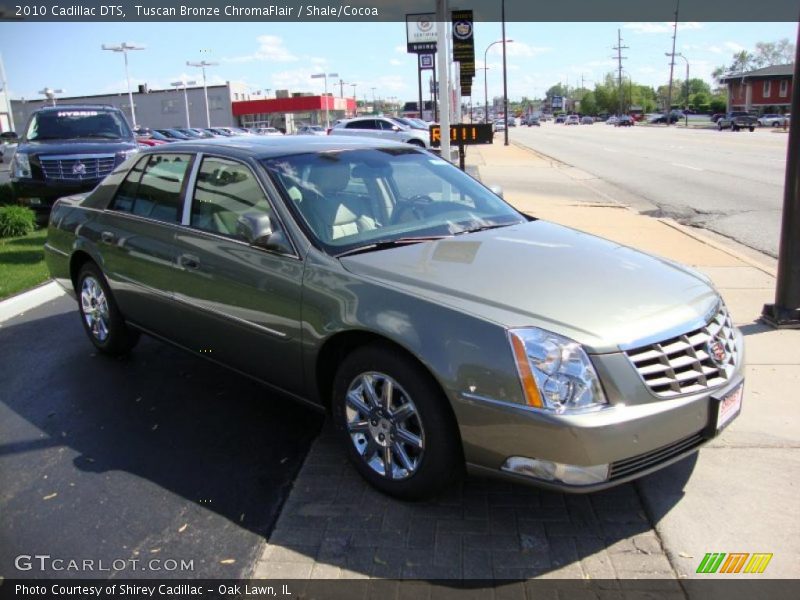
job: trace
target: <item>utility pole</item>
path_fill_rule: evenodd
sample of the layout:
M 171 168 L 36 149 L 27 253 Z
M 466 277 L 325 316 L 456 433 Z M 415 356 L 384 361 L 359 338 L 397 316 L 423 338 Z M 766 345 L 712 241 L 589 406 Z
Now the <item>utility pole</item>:
M 679 0 L 676 0 L 675 19 L 673 27 L 672 46 L 670 66 L 670 73 L 668 89 L 667 105 L 665 110 L 666 116 L 666 124 L 668 128 L 671 123 L 671 107 L 672 93 L 673 79 L 675 60 L 675 53 L 679 7 Z
M 630 48 L 622 45 L 621 30 L 618 28 L 618 45 L 612 48 L 617 51 L 617 55 L 612 58 L 616 58 L 618 62 L 618 79 L 619 101 L 619 116 L 623 115 L 624 94 L 622 86 L 622 60 L 628 58 L 623 56 L 622 55 L 622 50 Z
M 340 98 L 344 98 L 343 91 L 344 84 L 345 85 L 349 85 L 351 84 L 344 82 L 340 77 L 339 81 L 340 91 Z

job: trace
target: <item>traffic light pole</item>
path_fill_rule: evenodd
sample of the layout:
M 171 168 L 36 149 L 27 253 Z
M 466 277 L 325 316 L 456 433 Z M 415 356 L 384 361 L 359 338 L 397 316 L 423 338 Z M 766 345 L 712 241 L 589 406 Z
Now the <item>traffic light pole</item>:
M 775 303 L 765 305 L 762 312 L 762 319 L 767 323 L 777 328 L 800 328 L 800 128 L 793 118 L 789 131 L 781 233 L 779 248 Z M 792 84 L 792 113 L 797 116 L 800 112 L 800 30 L 799 28 Z

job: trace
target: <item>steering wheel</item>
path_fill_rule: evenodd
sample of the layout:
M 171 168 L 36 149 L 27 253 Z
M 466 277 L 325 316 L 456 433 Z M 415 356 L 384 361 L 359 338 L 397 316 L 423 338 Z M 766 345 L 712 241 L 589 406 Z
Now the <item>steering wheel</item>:
M 409 212 L 416 220 L 421 220 L 425 218 L 425 205 L 435 202 L 429 195 L 423 194 L 418 194 L 405 199 L 401 202 L 397 203 L 396 207 L 391 219 L 391 223 L 401 223 L 411 220 L 408 216 Z

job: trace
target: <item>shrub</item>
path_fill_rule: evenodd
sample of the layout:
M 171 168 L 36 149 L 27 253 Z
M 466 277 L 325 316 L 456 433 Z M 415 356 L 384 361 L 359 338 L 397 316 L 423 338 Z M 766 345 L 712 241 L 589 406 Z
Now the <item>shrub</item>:
M 13 204 L 12 188 L 10 184 L 0 184 L 0 206 L 4 205 Z
M 35 228 L 35 213 L 30 209 L 25 206 L 0 206 L 0 238 L 22 236 L 32 232 Z

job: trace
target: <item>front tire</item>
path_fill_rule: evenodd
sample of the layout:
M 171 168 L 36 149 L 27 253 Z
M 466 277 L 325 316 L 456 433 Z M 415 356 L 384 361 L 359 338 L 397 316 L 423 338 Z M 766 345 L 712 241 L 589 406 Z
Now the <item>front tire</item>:
M 137 344 L 139 337 L 139 332 L 127 326 L 117 306 L 107 282 L 101 271 L 94 263 L 89 262 L 83 265 L 79 272 L 76 289 L 78 296 L 80 316 L 85 330 L 90 340 L 99 351 L 110 356 L 119 356 L 127 354 Z
M 332 413 L 337 433 L 347 450 L 348 456 L 358 472 L 373 486 L 388 495 L 407 500 L 415 500 L 430 497 L 452 482 L 460 474 L 463 467 L 463 456 L 456 426 L 445 397 L 429 373 L 411 358 L 384 344 L 371 344 L 357 349 L 345 358 L 338 370 L 333 385 Z

